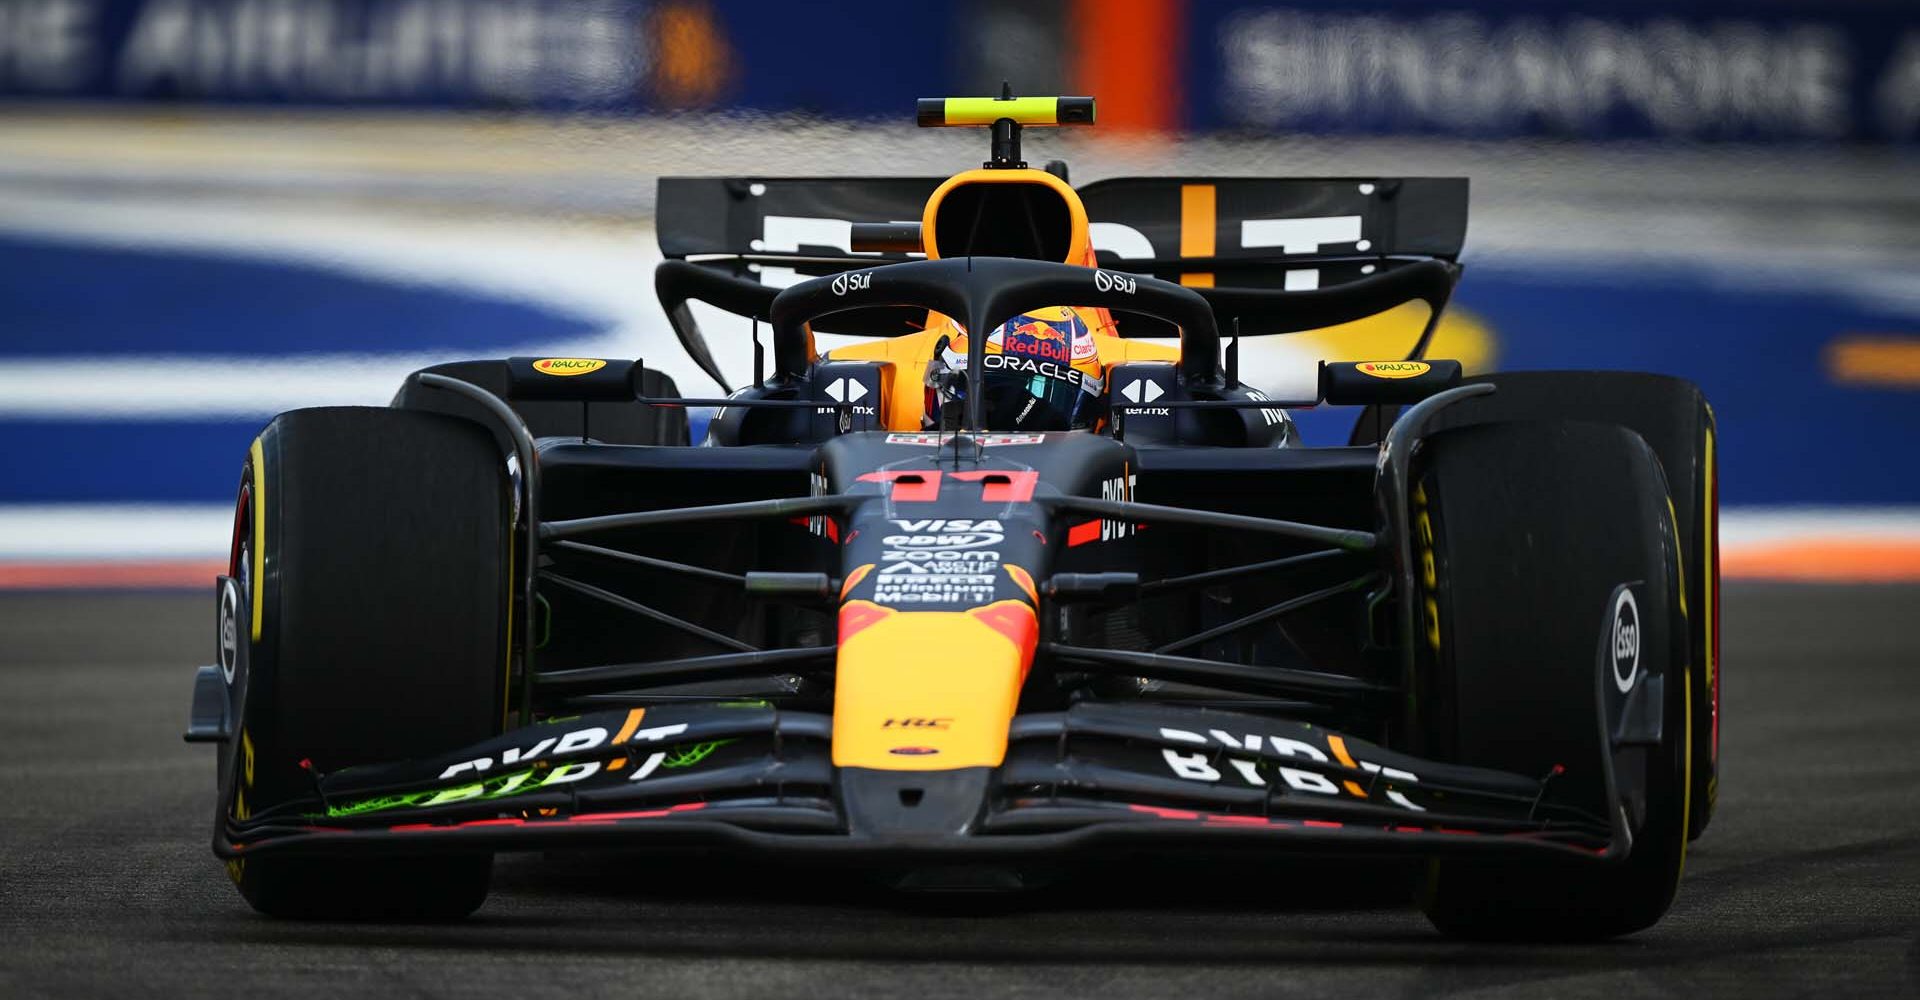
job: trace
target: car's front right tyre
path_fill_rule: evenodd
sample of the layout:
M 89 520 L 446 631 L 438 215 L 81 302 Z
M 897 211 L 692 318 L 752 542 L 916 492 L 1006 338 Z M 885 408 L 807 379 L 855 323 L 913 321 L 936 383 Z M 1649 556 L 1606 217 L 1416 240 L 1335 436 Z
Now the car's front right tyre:
M 232 572 L 239 600 L 223 602 L 242 647 L 231 684 L 240 723 L 221 754 L 219 823 L 231 825 L 274 815 L 291 824 L 325 823 L 324 806 L 314 797 L 316 775 L 354 765 L 433 755 L 486 739 L 502 730 L 508 663 L 510 505 L 504 460 L 490 435 L 473 423 L 441 415 L 383 408 L 333 407 L 284 412 L 267 427 L 250 451 L 237 510 Z M 228 871 L 251 906 L 269 915 L 313 919 L 450 919 L 469 914 L 485 901 L 492 859 L 488 853 L 315 857 L 268 853 L 231 860 Z

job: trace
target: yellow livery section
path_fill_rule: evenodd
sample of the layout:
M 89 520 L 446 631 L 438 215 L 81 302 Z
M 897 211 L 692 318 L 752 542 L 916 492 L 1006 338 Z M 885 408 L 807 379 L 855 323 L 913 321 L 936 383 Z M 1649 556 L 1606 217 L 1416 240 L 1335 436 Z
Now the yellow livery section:
M 1014 98 L 1009 95 L 998 98 L 951 97 L 947 98 L 920 98 L 917 103 L 916 122 L 922 127 L 989 126 L 1006 119 L 1025 126 L 1092 125 L 1095 119 L 1094 98 L 1082 96 L 1053 96 Z
M 917 771 L 999 766 L 1005 755 L 1009 728 L 1037 641 L 1037 620 L 1033 609 L 1021 601 L 1002 601 L 963 612 L 901 612 L 866 601 L 851 601 L 842 607 L 831 756 L 835 766 L 904 771 Z

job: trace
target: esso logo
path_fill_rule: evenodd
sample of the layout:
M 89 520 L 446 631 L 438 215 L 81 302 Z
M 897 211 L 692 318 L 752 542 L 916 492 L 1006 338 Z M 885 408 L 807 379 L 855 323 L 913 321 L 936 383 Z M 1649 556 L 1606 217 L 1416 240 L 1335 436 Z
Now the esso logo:
M 1637 605 L 1630 589 L 1623 587 L 1614 607 L 1610 646 L 1614 679 L 1618 690 L 1623 693 L 1630 691 L 1637 678 L 1641 644 Z
M 1137 283 L 1135 279 L 1129 276 L 1096 269 L 1094 273 L 1094 284 L 1100 292 L 1118 291 L 1127 294 L 1134 294 L 1137 290 Z
M 871 271 L 841 273 L 831 281 L 831 289 L 836 296 L 844 296 L 850 291 L 861 291 L 869 289 L 872 276 Z
M 239 608 L 240 598 L 238 586 L 232 578 L 225 578 L 221 586 L 217 617 L 219 664 L 225 682 L 230 686 L 234 683 L 239 653 Z

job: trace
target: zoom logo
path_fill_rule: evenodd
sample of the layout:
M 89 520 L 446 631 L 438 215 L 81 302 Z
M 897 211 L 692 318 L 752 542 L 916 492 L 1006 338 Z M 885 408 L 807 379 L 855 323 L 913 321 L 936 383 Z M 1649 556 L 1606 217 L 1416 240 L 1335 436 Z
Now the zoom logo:
M 872 271 L 863 271 L 838 274 L 831 283 L 832 292 L 837 296 L 843 296 L 850 291 L 861 291 L 869 289 L 872 276 Z
M 1129 276 L 1096 269 L 1093 276 L 1096 289 L 1102 292 L 1117 291 L 1127 294 L 1134 294 L 1137 290 L 1137 281 Z

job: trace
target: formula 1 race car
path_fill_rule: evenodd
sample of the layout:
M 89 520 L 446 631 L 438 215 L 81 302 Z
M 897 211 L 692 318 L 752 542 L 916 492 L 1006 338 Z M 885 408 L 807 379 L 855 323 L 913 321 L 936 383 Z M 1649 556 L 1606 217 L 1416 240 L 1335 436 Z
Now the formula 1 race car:
M 638 360 L 550 357 L 456 362 L 414 373 L 387 408 L 327 407 L 281 413 L 253 443 L 240 480 L 229 572 L 218 580 L 219 663 L 199 669 L 188 738 L 220 744 L 214 850 L 254 908 L 302 917 L 460 917 L 483 903 L 494 851 L 586 847 L 760 851 L 850 865 L 900 887 L 1017 886 L 1052 867 L 1120 854 L 1147 865 L 1168 852 L 1383 853 L 1430 859 L 1421 905 L 1443 933 L 1488 938 L 1595 939 L 1651 926 L 1673 900 L 1688 842 L 1710 818 L 1717 766 L 1717 534 L 1713 415 L 1695 386 L 1659 375 L 1596 372 L 1463 375 L 1459 363 L 1424 356 L 1458 276 L 1468 188 L 1462 179 L 1133 178 L 1070 186 L 1064 165 L 1021 162 L 1022 128 L 1092 123 L 1092 98 L 922 99 L 921 125 L 989 127 L 991 160 L 949 178 L 662 178 L 659 297 L 682 346 L 727 394 L 692 398 Z M 1322 361 L 1308 398 L 1272 397 L 1240 381 L 1239 340 L 1327 328 L 1417 301 L 1427 314 L 1403 357 Z M 695 301 L 751 320 L 755 373 L 731 390 L 690 307 Z M 1358 408 L 1348 445 L 1304 447 L 1290 410 L 1326 404 Z M 713 415 L 693 447 L 689 413 Z

